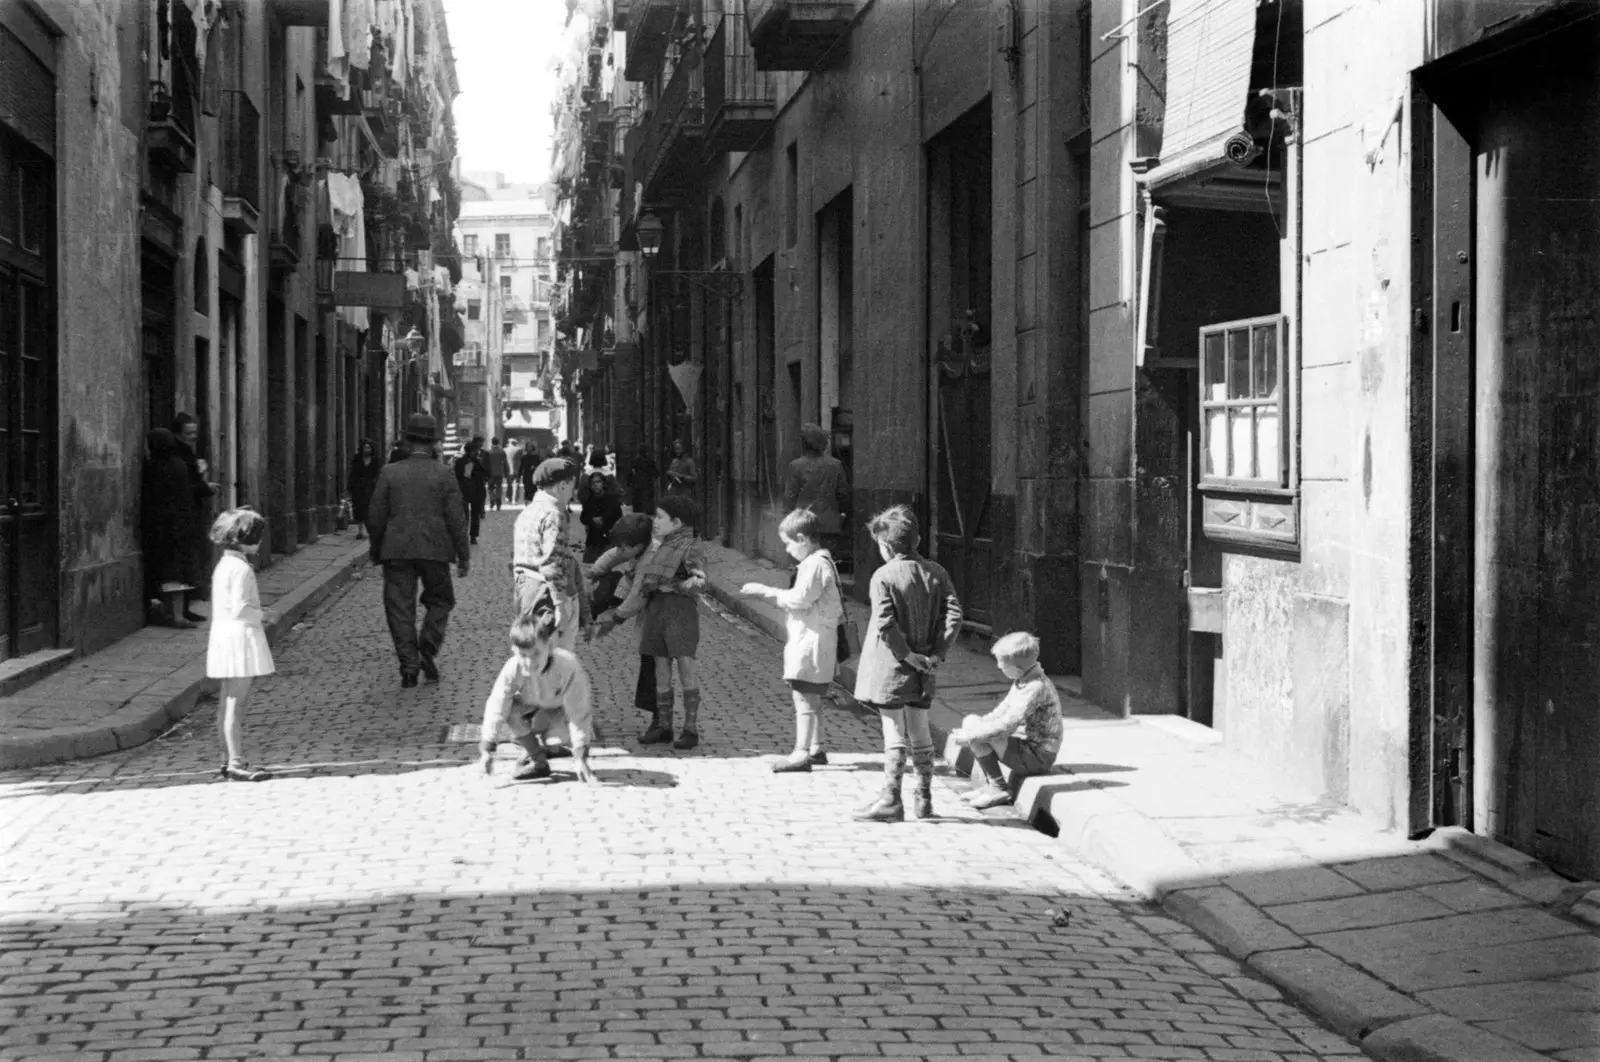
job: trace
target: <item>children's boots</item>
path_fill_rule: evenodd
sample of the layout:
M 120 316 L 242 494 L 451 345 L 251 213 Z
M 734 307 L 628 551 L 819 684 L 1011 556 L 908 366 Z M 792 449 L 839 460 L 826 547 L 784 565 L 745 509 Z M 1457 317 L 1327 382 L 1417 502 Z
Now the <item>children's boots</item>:
M 676 750 L 689 750 L 695 748 L 698 744 L 697 720 L 700 697 L 698 689 L 687 689 L 683 690 L 684 716 L 683 728 L 673 745 Z M 670 735 L 670 723 L 668 729 Z
M 645 745 L 670 743 L 673 739 L 674 693 L 669 690 L 657 694 L 655 713 L 650 726 L 639 738 L 639 743 Z
M 871 822 L 903 822 L 906 815 L 901 796 L 901 782 L 905 772 L 907 755 L 905 749 L 892 749 L 885 754 L 885 785 L 882 793 L 875 803 L 855 815 L 855 820 Z
M 928 819 L 934 816 L 932 796 L 933 770 L 934 754 L 932 748 L 914 750 L 912 758 L 917 777 L 917 785 L 914 798 L 913 813 L 917 819 Z

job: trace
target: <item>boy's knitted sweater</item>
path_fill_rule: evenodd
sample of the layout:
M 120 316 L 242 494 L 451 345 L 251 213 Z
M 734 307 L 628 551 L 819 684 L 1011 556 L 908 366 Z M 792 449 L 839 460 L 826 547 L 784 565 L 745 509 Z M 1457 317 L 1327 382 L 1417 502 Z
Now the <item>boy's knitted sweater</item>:
M 1059 694 L 1039 666 L 1035 665 L 1015 680 L 1011 688 L 998 706 L 965 731 L 969 739 L 991 742 L 1007 737 L 1023 739 L 1043 749 L 1058 750 L 1064 735 Z
M 580 557 L 569 538 L 570 515 L 551 494 L 541 490 L 518 517 L 514 527 L 513 565 L 536 573 L 560 598 L 569 599 L 581 595 L 584 587 Z

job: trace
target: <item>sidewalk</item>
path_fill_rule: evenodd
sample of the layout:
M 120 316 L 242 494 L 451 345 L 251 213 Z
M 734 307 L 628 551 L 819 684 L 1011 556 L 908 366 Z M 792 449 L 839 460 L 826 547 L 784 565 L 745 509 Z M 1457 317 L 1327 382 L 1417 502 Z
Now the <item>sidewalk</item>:
M 1459 830 L 1437 830 L 1427 841 L 1409 841 L 1349 811 L 1289 791 L 1267 772 L 1227 751 L 1218 733 L 1176 717 L 1116 718 L 1083 701 L 1076 679 L 1056 678 L 1069 722 L 1056 773 L 1024 782 L 1014 812 L 1043 829 L 1185 923 L 1169 927 L 1175 941 L 1191 927 L 1379 1059 L 1453 1062 L 1600 1061 L 1600 883 L 1567 881 L 1526 856 Z M 944 736 L 967 711 L 988 711 L 1006 688 L 981 643 L 964 644 L 940 669 L 942 691 L 934 706 L 935 735 L 959 776 L 971 772 L 971 759 Z M 710 590 L 729 610 L 774 637 L 783 637 L 777 609 L 736 594 L 747 580 L 786 586 L 788 574 L 724 548 L 709 546 Z M 852 617 L 864 623 L 866 607 L 851 602 Z M 854 682 L 848 665 L 839 682 Z
M 143 744 L 192 711 L 209 681 L 205 678 L 206 625 L 190 630 L 147 626 L 97 653 L 74 662 L 12 695 L 0 697 L 0 769 L 29 767 L 102 754 Z M 345 583 L 367 555 L 367 544 L 346 534 L 328 535 L 290 555 L 279 557 L 270 569 L 257 573 L 268 637 L 274 643 L 308 612 Z

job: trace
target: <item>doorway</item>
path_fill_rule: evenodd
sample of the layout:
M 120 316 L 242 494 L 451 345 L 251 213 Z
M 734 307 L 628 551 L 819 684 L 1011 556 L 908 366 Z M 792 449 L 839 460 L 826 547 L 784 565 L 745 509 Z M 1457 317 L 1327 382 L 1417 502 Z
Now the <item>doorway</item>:
M 57 640 L 59 549 L 56 533 L 56 363 L 53 264 L 55 201 L 53 161 L 19 137 L 0 127 L 0 661 L 55 646 Z
M 936 457 L 930 494 L 933 504 L 930 523 L 933 555 L 950 573 L 970 624 L 986 629 L 992 621 L 993 532 L 989 499 L 992 485 L 990 347 L 992 272 L 992 127 L 989 102 L 987 98 L 929 144 L 928 260 L 929 264 L 929 337 L 933 364 L 931 425 Z
M 1439 78 L 1419 185 L 1433 229 L 1426 289 L 1415 294 L 1430 326 L 1418 343 L 1431 366 L 1429 432 L 1417 440 L 1420 467 L 1429 469 L 1426 636 L 1413 646 L 1413 658 L 1425 651 L 1429 687 L 1414 706 L 1414 745 L 1433 762 L 1425 809 L 1431 824 L 1458 823 L 1534 856 L 1574 878 L 1600 875 L 1600 666 L 1592 648 L 1600 634 L 1600 549 L 1591 532 L 1600 515 L 1600 325 L 1594 306 L 1600 283 L 1600 154 L 1586 145 L 1600 113 L 1600 19 L 1593 18 Z

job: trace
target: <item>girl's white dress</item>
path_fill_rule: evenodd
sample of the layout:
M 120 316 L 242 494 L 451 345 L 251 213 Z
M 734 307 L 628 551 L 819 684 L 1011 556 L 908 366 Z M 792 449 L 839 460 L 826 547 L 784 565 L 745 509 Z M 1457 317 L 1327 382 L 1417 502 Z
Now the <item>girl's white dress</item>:
M 207 657 L 207 676 L 213 678 L 253 677 L 271 674 L 276 670 L 263 626 L 263 615 L 253 568 L 242 553 L 229 549 L 217 565 L 212 577 L 211 615 Z

